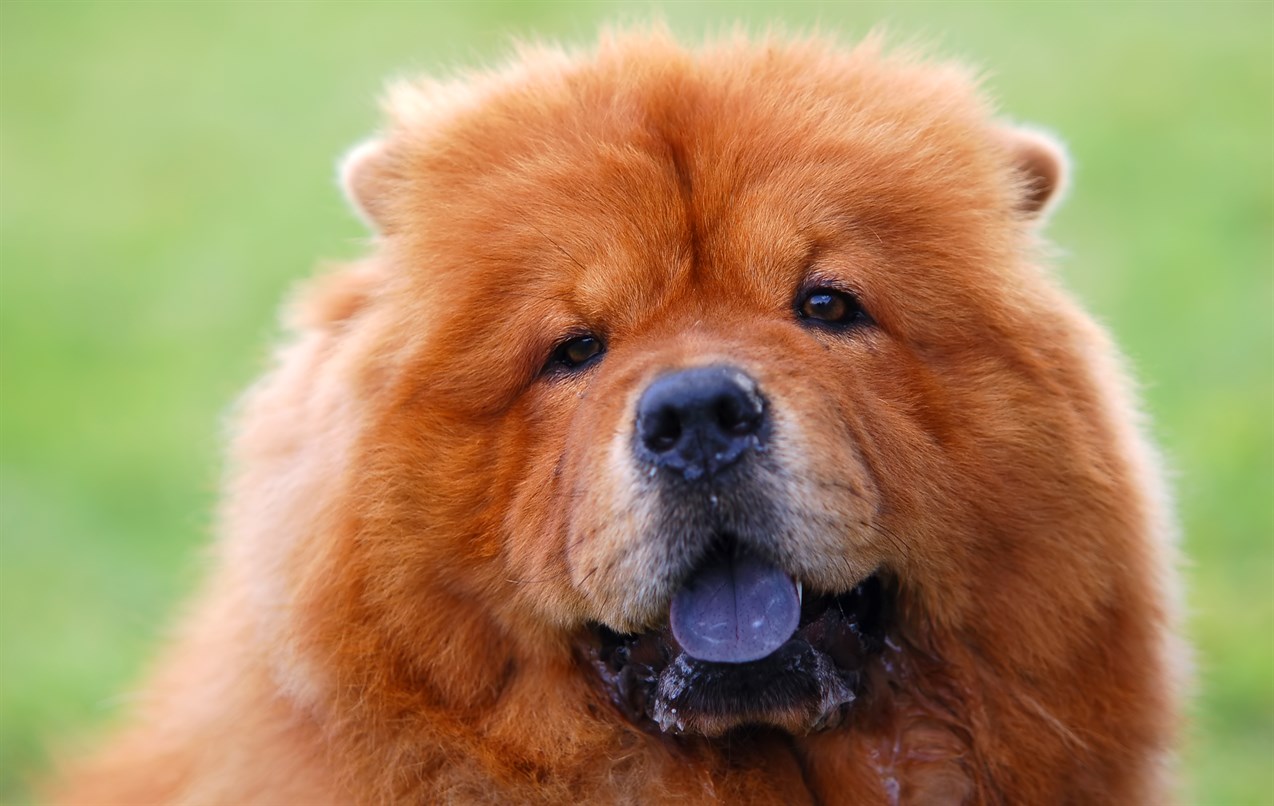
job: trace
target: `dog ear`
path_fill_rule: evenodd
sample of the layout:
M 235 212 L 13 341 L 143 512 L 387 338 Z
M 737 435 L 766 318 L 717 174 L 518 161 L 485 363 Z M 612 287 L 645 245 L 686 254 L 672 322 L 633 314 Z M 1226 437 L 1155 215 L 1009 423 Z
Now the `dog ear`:
M 339 164 L 339 180 L 347 199 L 356 213 L 376 233 L 384 233 L 387 223 L 387 205 L 392 179 L 388 156 L 383 141 L 376 139 L 369 139 L 356 145 L 344 155 Z
M 1067 189 L 1069 175 L 1069 159 L 1063 145 L 1053 136 L 1035 129 L 1019 127 L 1011 127 L 1000 130 L 1001 140 L 1020 178 L 1018 209 L 1030 219 L 1044 220 L 1056 207 Z

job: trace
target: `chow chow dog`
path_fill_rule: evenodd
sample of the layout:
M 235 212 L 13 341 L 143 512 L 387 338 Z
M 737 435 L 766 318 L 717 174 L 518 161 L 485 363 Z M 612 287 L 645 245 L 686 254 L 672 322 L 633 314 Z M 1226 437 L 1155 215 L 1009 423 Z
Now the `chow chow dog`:
M 346 157 L 342 184 L 373 233 L 367 257 L 310 283 L 291 307 L 292 337 L 238 411 L 213 571 L 168 652 L 140 693 L 128 728 L 66 777 L 58 798 L 67 803 L 619 803 L 932 804 L 1161 803 L 1167 795 L 1183 653 L 1175 637 L 1171 527 L 1163 486 L 1117 351 L 1046 266 L 1040 226 L 1066 184 L 1066 158 L 1049 137 L 1002 122 L 965 69 L 864 43 L 847 49 L 822 39 L 730 38 L 690 50 L 657 30 L 606 35 L 589 53 L 528 45 L 503 69 L 391 88 L 384 131 Z

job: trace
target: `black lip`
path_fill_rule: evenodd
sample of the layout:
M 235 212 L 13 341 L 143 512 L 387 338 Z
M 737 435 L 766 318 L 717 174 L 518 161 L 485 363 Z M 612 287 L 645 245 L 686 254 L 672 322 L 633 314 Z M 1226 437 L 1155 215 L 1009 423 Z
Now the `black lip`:
M 791 639 L 768 657 L 740 665 L 699 661 L 682 652 L 668 628 L 627 635 L 596 624 L 588 632 L 582 652 L 614 705 L 629 721 L 654 732 L 716 735 L 735 726 L 766 724 L 803 732 L 837 725 L 863 692 L 864 668 L 883 649 L 891 615 L 892 593 L 876 573 L 845 594 L 805 595 L 799 627 Z

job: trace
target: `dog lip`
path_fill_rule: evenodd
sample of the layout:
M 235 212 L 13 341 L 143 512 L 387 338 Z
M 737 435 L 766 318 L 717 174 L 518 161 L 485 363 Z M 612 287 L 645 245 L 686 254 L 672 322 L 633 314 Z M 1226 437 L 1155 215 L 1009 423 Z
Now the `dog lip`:
M 885 646 L 890 617 L 891 593 L 878 574 L 872 574 L 848 592 L 837 594 L 808 593 L 802 597 L 799 625 L 792 637 L 767 656 L 746 663 L 721 663 L 697 660 L 684 651 L 668 626 L 639 633 L 618 633 L 600 624 L 590 627 L 581 642 L 582 658 L 619 712 L 631 723 L 655 732 L 715 736 L 742 724 L 768 725 L 795 733 L 824 729 L 838 724 L 862 692 L 866 668 Z

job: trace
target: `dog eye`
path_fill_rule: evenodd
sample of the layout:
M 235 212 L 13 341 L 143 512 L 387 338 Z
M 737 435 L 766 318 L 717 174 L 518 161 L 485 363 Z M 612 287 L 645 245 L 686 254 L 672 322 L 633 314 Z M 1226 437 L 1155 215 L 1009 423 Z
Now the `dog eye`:
M 592 335 L 586 334 L 573 337 L 562 343 L 556 348 L 550 359 L 549 369 L 555 366 L 571 370 L 578 368 L 598 357 L 604 350 L 604 346 L 600 339 Z
M 799 316 L 803 319 L 828 324 L 844 326 L 871 322 L 870 318 L 854 296 L 845 292 L 835 289 L 820 287 L 807 290 L 800 299 L 797 308 Z

